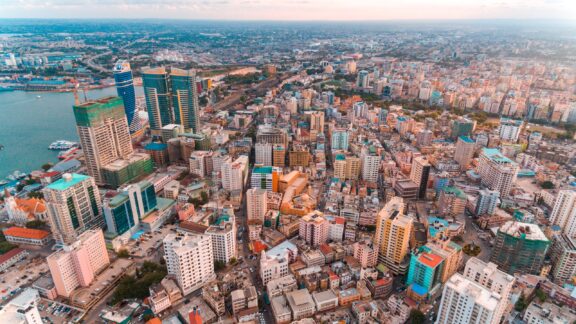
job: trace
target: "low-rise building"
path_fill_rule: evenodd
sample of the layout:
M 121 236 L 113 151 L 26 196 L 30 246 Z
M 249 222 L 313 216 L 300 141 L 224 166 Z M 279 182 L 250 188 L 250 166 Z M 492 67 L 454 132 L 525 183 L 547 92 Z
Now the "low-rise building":
M 271 306 L 275 321 L 275 322 L 279 324 L 288 323 L 292 320 L 292 313 L 290 308 L 286 296 L 281 295 L 271 299 Z
M 315 314 L 315 304 L 310 294 L 307 289 L 301 289 L 299 290 L 293 291 L 286 294 L 286 299 L 292 311 L 293 320 L 297 320 L 305 318 L 310 317 Z
M 51 241 L 51 236 L 49 232 L 44 230 L 16 227 L 16 226 L 5 229 L 3 232 L 5 237 L 8 242 L 15 244 L 20 244 L 42 246 L 46 245 L 47 243 Z
M 329 310 L 334 309 L 338 306 L 338 298 L 332 290 L 327 290 L 322 292 L 312 292 L 312 296 L 315 303 L 317 312 L 321 312 Z
M 295 278 L 292 274 L 288 274 L 279 278 L 269 281 L 267 285 L 267 293 L 269 298 L 271 299 L 274 297 L 282 295 L 293 290 L 297 289 L 297 282 Z

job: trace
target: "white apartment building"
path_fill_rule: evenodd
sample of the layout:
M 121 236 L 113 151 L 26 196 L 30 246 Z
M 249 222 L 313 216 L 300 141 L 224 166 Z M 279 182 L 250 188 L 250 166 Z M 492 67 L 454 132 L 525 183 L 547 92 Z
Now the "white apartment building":
M 478 284 L 464 277 L 457 272 L 445 284 L 442 297 L 439 308 L 436 324 L 467 324 L 471 323 L 494 324 L 500 323 L 496 314 L 499 304 L 502 300 L 501 296 Z
M 480 175 L 482 184 L 488 187 L 489 189 L 499 191 L 501 194 L 501 198 L 507 198 L 510 192 L 516 179 L 519 167 L 517 163 L 504 156 L 498 149 L 484 148 L 480 155 L 478 166 L 478 174 Z
M 515 280 L 514 276 L 508 274 L 498 269 L 496 264 L 490 262 L 486 263 L 472 256 L 465 265 L 464 276 L 465 278 L 475 283 L 480 285 L 494 294 L 496 294 L 500 297 L 500 301 L 494 313 L 493 317 L 494 323 L 499 323 L 508 305 L 509 301 L 510 293 L 514 284 Z
M 554 282 L 559 285 L 562 285 L 571 281 L 576 275 L 576 238 L 572 238 L 564 234 L 558 234 L 553 236 L 553 241 L 550 250 L 550 254 L 552 265 L 551 274 Z
M 42 324 L 43 322 L 42 318 L 38 310 L 37 305 L 40 300 L 40 296 L 37 290 L 30 288 L 26 288 L 23 292 L 6 304 L 0 311 L 0 323 L 21 324 Z
M 267 205 L 267 191 L 263 189 L 256 188 L 252 188 L 246 191 L 247 205 L 247 218 L 249 222 L 255 222 L 263 225 L 265 216 L 268 210 Z
M 81 233 L 87 230 L 100 227 L 104 224 L 104 218 L 102 215 L 102 204 L 100 194 L 93 178 L 85 175 L 75 174 L 64 174 L 61 179 L 52 183 L 44 188 L 43 192 L 48 212 L 48 218 L 51 229 L 56 241 L 69 244 L 75 241 Z
M 371 154 L 362 154 L 362 177 L 365 181 L 372 182 L 377 182 L 378 178 L 378 173 L 380 166 L 380 156 Z
M 550 218 L 551 224 L 557 225 L 561 228 L 563 233 L 570 237 L 576 237 L 576 191 L 570 190 L 560 190 L 556 199 L 554 205 Z
M 206 235 L 179 234 L 170 234 L 163 240 L 164 246 L 165 256 L 168 273 L 175 276 L 178 284 L 184 296 L 198 289 L 215 278 L 213 250 L 212 240 L 210 236 Z
M 501 118 L 498 130 L 499 136 L 501 140 L 506 141 L 517 142 L 521 131 L 522 121 L 518 120 L 514 120 L 506 118 Z
M 236 160 L 232 162 L 229 160 L 223 162 L 221 167 L 222 179 L 222 186 L 225 190 L 232 191 L 241 191 L 244 187 L 245 177 L 247 173 L 248 161 L 248 156 L 239 156 Z
M 272 166 L 273 164 L 272 165 L 273 160 L 272 155 L 273 144 L 267 143 L 256 143 L 255 146 L 255 164 L 261 164 L 265 166 Z
M 263 251 L 261 255 L 260 264 L 260 276 L 264 286 L 273 279 L 285 276 L 289 274 L 288 267 L 288 258 L 281 256 L 269 256 Z
M 235 217 L 226 215 L 220 217 L 216 224 L 211 225 L 206 231 L 205 234 L 211 237 L 212 243 L 214 260 L 221 261 L 228 264 L 232 258 L 237 258 L 237 246 Z
M 466 136 L 460 136 L 457 140 L 455 147 L 454 160 L 460 165 L 461 169 L 465 169 L 472 159 L 474 155 L 476 144 L 473 140 Z
M 336 150 L 341 150 L 348 151 L 349 141 L 349 135 L 348 130 L 340 128 L 337 128 L 332 131 L 331 146 L 332 151 Z
M 323 244 L 328 240 L 330 223 L 324 218 L 322 213 L 318 211 L 314 211 L 304 216 L 300 219 L 299 230 L 299 237 L 305 240 L 307 244 L 313 246 L 317 246 Z

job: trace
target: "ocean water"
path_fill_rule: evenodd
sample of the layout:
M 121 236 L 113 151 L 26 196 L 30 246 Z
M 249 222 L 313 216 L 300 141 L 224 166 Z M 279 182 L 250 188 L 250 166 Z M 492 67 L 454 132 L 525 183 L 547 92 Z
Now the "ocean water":
M 48 150 L 49 144 L 57 140 L 65 140 L 78 141 L 72 107 L 74 103 L 73 93 L 59 93 L 13 91 L 9 92 L 0 92 L 0 145 L 4 145 L 4 149 L 0 151 L 0 180 L 16 170 L 28 173 L 33 170 L 39 169 L 45 162 L 57 162 L 58 151 Z M 108 88 L 91 90 L 86 93 L 87 98 L 94 99 L 117 94 L 115 88 Z M 142 92 L 140 88 L 137 88 L 137 95 Z M 80 93 L 81 99 L 84 94 Z

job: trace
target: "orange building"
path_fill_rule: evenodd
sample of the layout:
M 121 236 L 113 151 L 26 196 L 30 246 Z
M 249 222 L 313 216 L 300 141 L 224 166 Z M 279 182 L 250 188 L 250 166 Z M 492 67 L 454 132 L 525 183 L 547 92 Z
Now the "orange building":
M 51 239 L 51 235 L 48 231 L 18 227 L 9 227 L 11 228 L 4 229 L 3 233 L 7 241 L 14 244 L 21 244 L 43 246 L 48 243 Z

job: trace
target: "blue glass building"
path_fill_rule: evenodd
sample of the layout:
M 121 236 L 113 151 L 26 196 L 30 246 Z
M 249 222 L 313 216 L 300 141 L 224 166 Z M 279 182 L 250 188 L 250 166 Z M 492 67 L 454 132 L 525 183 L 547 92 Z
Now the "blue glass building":
M 136 115 L 136 99 L 135 90 L 133 82 L 133 77 L 129 62 L 125 60 L 120 60 L 114 65 L 113 72 L 117 90 L 118 96 L 122 98 L 124 107 L 131 133 L 137 131 L 141 128 L 139 120 Z

